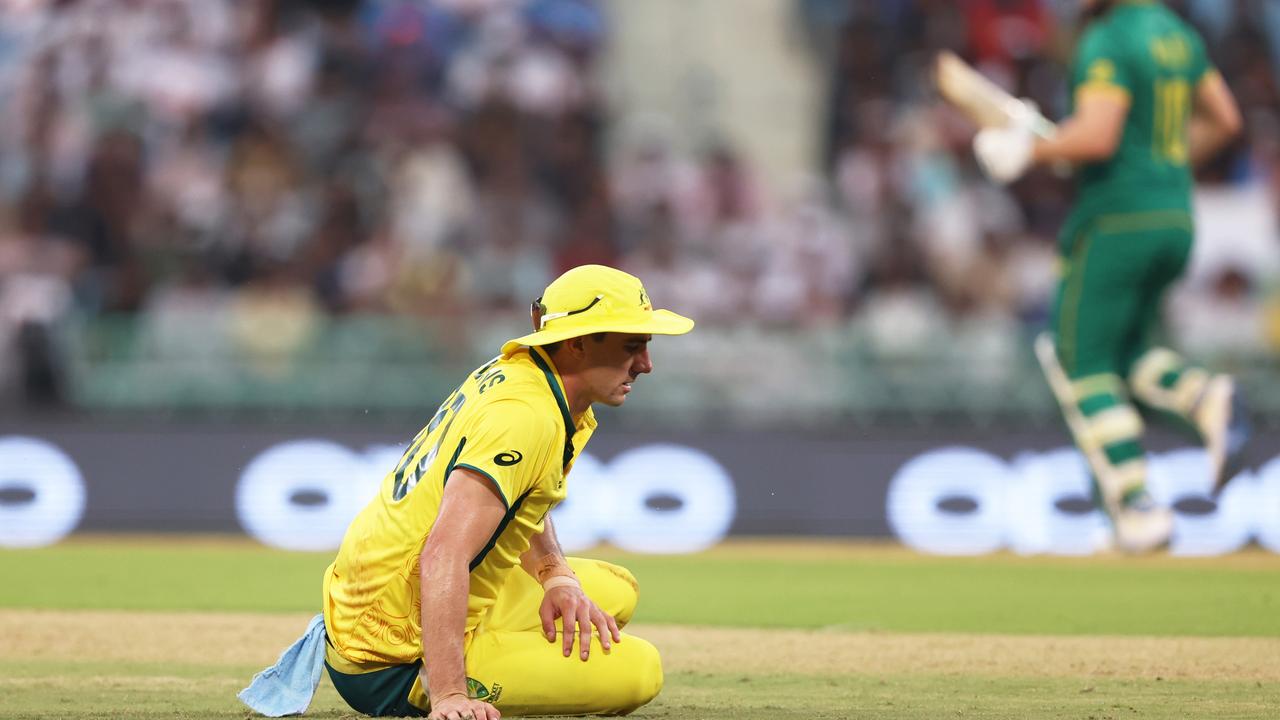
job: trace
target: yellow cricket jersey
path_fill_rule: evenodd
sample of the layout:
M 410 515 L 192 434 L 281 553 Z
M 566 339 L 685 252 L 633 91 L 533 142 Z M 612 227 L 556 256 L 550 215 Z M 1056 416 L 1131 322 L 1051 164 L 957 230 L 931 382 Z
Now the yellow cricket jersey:
M 419 555 L 437 516 L 447 476 L 456 468 L 468 468 L 490 479 L 508 509 L 488 543 L 472 561 L 466 632 L 471 633 L 494 601 L 506 575 L 528 548 L 531 536 L 542 531 L 546 514 L 566 496 L 565 476 L 597 425 L 591 409 L 574 426 L 561 381 L 549 357 L 539 348 L 524 348 L 495 359 L 475 371 L 442 405 L 426 427 L 419 432 L 397 466 L 384 479 L 378 495 L 350 524 L 335 561 L 324 574 L 324 617 L 330 641 L 345 658 L 356 662 L 409 663 L 421 656 Z

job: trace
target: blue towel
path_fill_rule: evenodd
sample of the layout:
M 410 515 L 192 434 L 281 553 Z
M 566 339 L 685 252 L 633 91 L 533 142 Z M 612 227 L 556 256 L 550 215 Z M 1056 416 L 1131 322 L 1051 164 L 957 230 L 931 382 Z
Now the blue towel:
M 249 685 L 238 694 L 238 699 L 257 712 L 270 718 L 304 713 L 309 705 L 319 684 L 325 653 L 326 636 L 323 615 L 318 613 L 310 622 L 303 636 L 286 649 L 274 665 L 256 674 Z

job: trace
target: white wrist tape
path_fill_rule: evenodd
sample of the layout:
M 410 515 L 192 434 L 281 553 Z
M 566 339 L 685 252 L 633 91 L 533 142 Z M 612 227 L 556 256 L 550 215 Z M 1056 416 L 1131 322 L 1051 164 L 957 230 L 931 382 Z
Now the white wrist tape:
M 544 593 L 558 587 L 569 586 L 581 587 L 580 583 L 576 577 L 565 575 L 558 575 L 548 578 L 543 584 Z

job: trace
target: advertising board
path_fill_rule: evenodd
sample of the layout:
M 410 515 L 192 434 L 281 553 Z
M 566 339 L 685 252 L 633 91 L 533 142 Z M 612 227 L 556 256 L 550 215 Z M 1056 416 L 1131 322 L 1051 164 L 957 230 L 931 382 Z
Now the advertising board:
M 570 551 L 608 543 L 636 552 L 677 553 L 704 549 L 731 535 L 893 537 L 924 553 L 979 554 L 1008 549 L 1017 553 L 1088 554 L 1108 548 L 1107 520 L 1090 504 L 1088 476 L 1080 455 L 1063 444 L 1063 436 L 1050 430 L 1013 433 L 863 430 L 825 435 L 755 431 L 634 434 L 601 430 L 571 473 L 569 499 L 553 512 L 561 542 Z M 50 545 L 73 532 L 152 532 L 245 533 L 272 547 L 319 551 L 335 549 L 350 519 L 376 492 L 384 473 L 396 464 L 405 441 L 389 432 L 193 424 L 113 428 L 73 422 L 7 429 L 0 437 L 0 546 Z M 1280 553 L 1280 456 L 1262 457 L 1216 500 L 1209 498 L 1204 452 L 1166 442 L 1149 456 L 1151 492 L 1177 510 L 1174 554 L 1209 555 L 1229 552 L 1253 542 Z

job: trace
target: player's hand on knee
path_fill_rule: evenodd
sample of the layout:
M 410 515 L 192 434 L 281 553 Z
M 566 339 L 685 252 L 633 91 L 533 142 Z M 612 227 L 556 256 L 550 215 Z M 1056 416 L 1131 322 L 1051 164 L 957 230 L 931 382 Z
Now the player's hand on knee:
M 543 628 L 549 642 L 555 642 L 555 618 L 562 618 L 562 639 L 563 655 L 568 658 L 572 653 L 575 637 L 578 633 L 580 623 L 585 621 L 587 625 L 586 643 L 581 652 L 584 661 L 589 654 L 590 602 L 579 586 L 570 585 L 557 587 L 546 592 L 540 611 Z
M 566 658 L 572 654 L 575 636 L 578 640 L 580 658 L 585 662 L 589 657 L 593 627 L 599 633 L 603 650 L 608 651 L 613 643 L 622 640 L 615 618 L 601 610 L 578 586 L 561 586 L 548 591 L 545 596 L 539 613 L 548 642 L 555 642 L 555 618 L 562 618 L 563 631 L 562 636 L 563 653 Z
M 590 618 L 600 638 L 602 649 L 607 653 L 611 648 L 613 643 L 621 641 L 621 633 L 614 616 L 604 612 L 601 608 L 588 598 L 591 607 Z
M 438 701 L 432 701 L 428 720 L 499 720 L 501 713 L 491 704 L 478 700 L 470 698 L 460 692 L 446 697 Z

